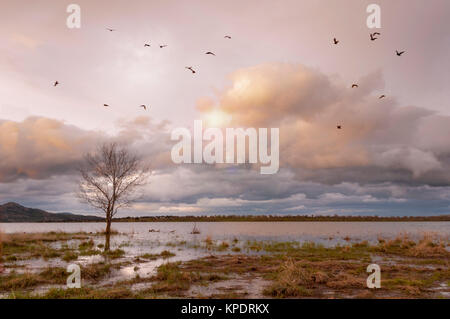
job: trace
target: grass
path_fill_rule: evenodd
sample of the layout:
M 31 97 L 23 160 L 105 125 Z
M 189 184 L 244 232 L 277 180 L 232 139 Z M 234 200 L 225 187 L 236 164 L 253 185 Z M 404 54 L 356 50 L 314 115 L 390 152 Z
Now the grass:
M 91 287 L 83 287 L 78 289 L 74 288 L 70 289 L 64 288 L 53 288 L 49 290 L 49 291 L 42 295 L 25 294 L 17 293 L 10 294 L 9 298 L 19 299 L 22 298 L 29 299 L 33 298 L 46 299 L 108 299 L 131 298 L 134 296 L 130 289 L 124 288 L 100 289 L 95 289 Z
M 0 229 L 0 273 L 3 272 L 3 268 L 2 264 L 3 260 L 3 233 Z
M 108 276 L 110 273 L 113 267 L 112 265 L 108 263 L 100 262 L 101 263 L 96 263 L 87 265 L 81 268 L 81 274 L 83 279 L 89 280 L 95 282 Z
M 329 247 L 312 243 L 261 241 L 248 241 L 240 243 L 237 239 L 229 241 L 216 241 L 207 236 L 198 247 L 189 247 L 185 241 L 173 243 L 175 248 L 179 243 L 189 248 L 201 249 L 212 254 L 218 251 L 222 253 L 185 262 L 167 262 L 157 268 L 156 275 L 149 277 L 137 277 L 101 287 L 94 286 L 112 274 L 112 270 L 131 265 L 135 271 L 139 270 L 138 262 L 175 257 L 173 252 L 165 250 L 157 254 L 146 254 L 136 257 L 134 263 L 128 259 L 115 261 L 125 256 L 125 251 L 119 248 L 105 253 L 101 252 L 92 235 L 84 233 L 68 234 L 54 232 L 47 234 L 32 234 L 8 235 L 8 240 L 4 241 L 2 259 L 9 272 L 0 276 L 0 292 L 11 293 L 10 298 L 141 298 L 186 297 L 192 286 L 206 286 L 218 281 L 259 279 L 267 283 L 260 292 L 268 297 L 279 298 L 330 297 L 352 296 L 358 298 L 376 298 L 388 296 L 396 298 L 427 297 L 439 297 L 439 292 L 433 289 L 443 283 L 449 285 L 450 271 L 450 254 L 446 249 L 448 243 L 442 239 L 426 234 L 420 240 L 413 240 L 405 235 L 390 239 L 380 238 L 375 245 L 365 241 L 354 243 L 348 242 L 341 246 Z M 83 289 L 54 288 L 41 296 L 33 295 L 29 290 L 44 285 L 65 285 L 68 274 L 63 267 L 45 268 L 36 273 L 18 273 L 20 264 L 16 262 L 34 258 L 58 258 L 71 263 L 80 256 L 101 255 L 105 257 L 105 261 L 81 267 Z M 366 287 L 367 265 L 373 262 L 374 256 L 380 265 L 382 273 L 381 289 L 370 290 Z M 245 297 L 247 293 L 236 288 L 227 288 L 226 292 L 211 292 L 211 296 Z M 143 283 L 145 288 L 138 291 L 133 290 L 133 284 Z M 244 254 L 247 252 L 258 252 L 258 254 Z
M 67 280 L 68 274 L 65 268 L 55 267 L 52 268 L 48 267 L 38 274 L 40 278 L 48 283 L 57 284 L 65 284 Z
M 78 259 L 78 253 L 70 251 L 68 251 L 62 256 L 62 260 L 64 260 L 64 261 L 68 262 Z
M 274 283 L 269 287 L 265 289 L 263 293 L 266 295 L 279 298 L 305 296 L 309 296 L 313 293 L 306 287 L 312 287 L 314 283 L 313 275 L 311 271 L 305 268 L 299 263 L 292 260 L 287 260 L 281 266 L 279 272 Z
M 48 267 L 37 273 L 22 273 L 20 274 L 13 271 L 9 275 L 0 276 L 0 291 L 16 291 L 34 287 L 45 284 L 57 284 L 64 285 L 66 282 L 69 275 L 65 268 L 57 267 Z M 95 264 L 90 264 L 84 267 L 81 267 L 81 273 L 83 280 L 95 282 L 109 275 L 113 266 L 111 264 L 101 263 L 97 263 Z
M 175 253 L 172 252 L 167 250 L 165 250 L 158 254 L 151 254 L 147 253 L 139 256 L 135 259 L 136 262 L 140 262 L 144 260 L 141 259 L 148 260 L 156 260 L 160 258 L 166 259 L 171 257 L 175 256 Z
M 42 258 L 45 260 L 55 258 L 61 258 L 67 262 L 78 259 L 78 255 L 93 255 L 101 253 L 94 248 L 94 242 L 92 237 L 101 236 L 103 233 L 90 233 L 82 232 L 74 233 L 52 232 L 46 233 L 22 233 L 6 234 L 2 236 L 2 255 L 6 261 L 26 260 L 31 259 Z M 67 246 L 68 241 L 81 241 L 77 248 Z M 61 244 L 59 248 L 55 248 L 52 244 Z
M 85 241 L 81 242 L 78 246 L 78 249 L 81 251 L 88 250 L 92 250 L 94 248 L 95 244 L 93 240 L 92 239 Z
M 153 280 L 156 281 L 151 287 L 147 289 L 142 292 L 144 294 L 153 294 L 165 292 L 176 296 L 179 292 L 188 290 L 191 284 L 192 283 L 200 279 L 199 275 L 195 273 L 183 272 L 180 268 L 180 262 L 176 263 L 170 263 L 164 264 L 158 267 L 157 273 Z
M 101 253 L 106 257 L 108 257 L 114 259 L 120 258 L 124 256 L 125 252 L 125 251 L 119 248 L 120 249 L 111 250 Z
M 162 296 L 182 297 L 185 292 L 193 285 L 207 285 L 212 282 L 215 282 L 228 279 L 222 274 L 216 272 L 212 269 L 209 271 L 204 272 L 200 271 L 192 271 L 180 262 L 174 262 L 172 263 L 166 263 L 158 267 L 156 275 L 150 278 L 137 278 L 131 281 L 132 283 L 143 282 L 152 282 L 151 286 L 139 292 L 137 296 L 144 298 Z
M 36 286 L 45 282 L 40 279 L 38 275 L 28 273 L 22 274 L 18 274 L 14 272 L 4 276 L 0 276 L 0 290 L 3 291 L 20 290 Z
M 447 258 L 450 257 L 450 252 L 446 250 L 447 243 L 440 238 L 435 238 L 430 234 L 426 234 L 417 242 L 414 241 L 405 234 L 389 240 L 379 239 L 378 245 L 370 248 L 371 251 L 375 252 L 379 252 L 387 254 L 406 256 L 424 258 L 438 258 L 443 257 Z

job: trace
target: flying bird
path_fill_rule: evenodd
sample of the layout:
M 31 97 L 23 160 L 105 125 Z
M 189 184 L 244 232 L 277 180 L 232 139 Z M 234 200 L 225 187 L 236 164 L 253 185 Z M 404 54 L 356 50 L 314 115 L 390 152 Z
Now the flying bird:
M 196 73 L 195 69 L 194 71 L 192 67 L 184 67 L 189 70 L 194 74 L 195 73 Z
M 107 28 L 106 29 L 111 32 L 116 31 L 115 29 Z
M 55 81 L 54 84 L 55 88 L 58 84 L 59 86 L 59 82 L 57 81 Z
M 145 43 L 144 46 L 145 47 L 150 47 L 150 44 Z
M 404 51 L 402 51 L 400 52 L 396 50 L 396 55 L 399 56 L 400 56 L 404 53 L 406 52 Z
M 374 34 L 370 34 L 370 38 L 372 42 L 373 41 L 377 39 L 379 39 L 375 37 L 375 32 Z
M 338 41 L 335 37 L 333 40 L 333 41 L 336 46 L 339 42 L 339 39 Z
M 381 95 L 380 94 L 379 99 L 381 99 L 387 96 L 383 95 L 385 94 Z
M 207 54 L 211 55 L 215 56 L 216 55 L 212 52 L 209 51 L 204 54 Z
M 107 104 L 103 104 L 104 107 L 109 107 L 109 105 Z
M 229 39 L 231 39 L 231 36 L 225 35 L 224 38 Z
M 342 126 L 341 125 L 337 125 L 337 129 L 342 129 Z
M 140 105 L 140 108 L 141 106 L 144 110 L 148 110 L 147 109 L 146 105 Z
M 357 88 L 360 87 L 356 84 L 352 84 L 351 88 L 352 87 L 353 88 Z
M 167 45 L 161 45 L 158 47 L 162 48 L 167 47 Z

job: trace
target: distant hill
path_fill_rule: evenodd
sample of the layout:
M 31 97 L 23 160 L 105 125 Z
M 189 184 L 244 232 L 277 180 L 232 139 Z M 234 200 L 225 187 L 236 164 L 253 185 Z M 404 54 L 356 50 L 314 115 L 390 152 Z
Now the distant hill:
M 81 222 L 104 221 L 104 218 L 93 216 L 78 215 L 69 213 L 50 213 L 43 210 L 30 208 L 25 207 L 13 202 L 9 202 L 0 206 L 0 222 L 69 222 Z

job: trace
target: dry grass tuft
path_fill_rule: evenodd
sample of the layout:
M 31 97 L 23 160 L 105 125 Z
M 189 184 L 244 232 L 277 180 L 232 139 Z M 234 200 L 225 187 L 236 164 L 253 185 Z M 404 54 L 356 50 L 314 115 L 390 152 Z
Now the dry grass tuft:
M 385 253 L 416 257 L 430 257 L 430 258 L 443 257 L 447 258 L 450 257 L 450 252 L 446 250 L 447 243 L 442 238 L 430 233 L 424 233 L 423 237 L 417 242 L 409 238 L 407 234 L 402 234 L 393 239 L 387 240 L 379 238 L 379 243 L 376 247 L 376 251 Z
M 425 234 L 423 238 L 420 240 L 418 244 L 413 247 L 409 248 L 409 255 L 415 257 L 441 257 L 445 256 L 450 257 L 450 252 L 446 250 L 446 244 L 441 238 L 437 239 L 433 236 L 429 234 Z
M 264 294 L 279 298 L 307 296 L 311 295 L 309 288 L 313 288 L 315 282 L 320 281 L 326 281 L 327 275 L 323 273 L 313 273 L 310 269 L 304 268 L 300 262 L 296 262 L 292 260 L 286 260 L 280 268 L 280 271 L 274 284 L 264 290 Z
M 364 279 L 349 275 L 350 274 L 344 273 L 339 273 L 334 279 L 327 282 L 326 285 L 331 288 L 337 289 L 352 288 L 364 288 L 365 286 L 365 281 Z

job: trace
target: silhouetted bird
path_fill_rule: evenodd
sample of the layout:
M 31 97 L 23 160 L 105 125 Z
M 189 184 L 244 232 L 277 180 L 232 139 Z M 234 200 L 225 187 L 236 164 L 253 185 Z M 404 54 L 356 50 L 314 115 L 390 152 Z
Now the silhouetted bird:
M 386 96 L 384 95 L 380 95 L 379 98 L 380 99 L 384 98 Z
M 396 50 L 396 55 L 399 56 L 400 56 L 406 52 L 404 51 L 402 51 L 400 52 Z
M 193 73 L 196 73 L 195 69 L 194 71 L 192 67 L 184 67 L 189 70 Z
M 356 84 L 352 84 L 351 88 L 352 87 L 353 88 L 357 88 L 360 87 Z
M 162 48 L 167 47 L 167 45 L 161 45 L 158 47 Z
M 377 39 L 379 39 L 375 37 L 374 34 L 370 34 L 370 38 L 372 42 L 373 41 Z
M 207 54 L 211 55 L 215 56 L 216 55 L 212 52 L 209 51 L 204 54 Z
M 54 84 L 55 88 L 58 84 L 59 86 L 59 82 L 57 81 L 55 81 Z
M 104 107 L 109 107 L 109 105 L 107 104 L 103 104 Z
M 337 129 L 342 129 L 342 126 L 341 125 L 337 125 Z
M 145 43 L 144 46 L 145 47 L 150 47 L 150 44 Z
M 107 28 L 106 29 L 111 32 L 116 31 L 115 29 Z
M 225 35 L 224 38 L 229 39 L 231 39 L 231 36 Z
M 339 39 L 338 41 L 335 37 L 333 40 L 333 41 L 335 45 L 339 43 Z
M 146 105 L 141 105 L 140 108 L 141 106 L 144 110 L 148 110 L 147 109 Z

